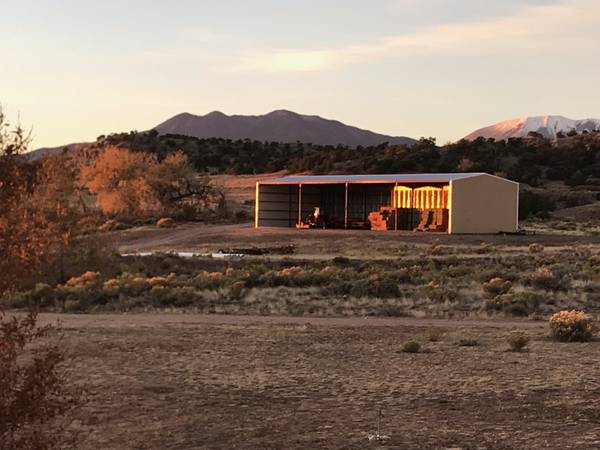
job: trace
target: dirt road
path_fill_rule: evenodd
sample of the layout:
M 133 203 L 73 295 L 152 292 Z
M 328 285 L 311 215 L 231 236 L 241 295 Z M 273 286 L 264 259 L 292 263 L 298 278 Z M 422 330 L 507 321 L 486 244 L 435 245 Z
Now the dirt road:
M 251 224 L 221 225 L 214 225 L 198 223 L 185 223 L 171 229 L 160 229 L 150 226 L 128 230 L 112 234 L 120 251 L 124 253 L 135 252 L 164 251 L 213 252 L 221 248 L 253 246 L 274 246 L 294 244 L 298 254 L 309 255 L 337 254 L 370 256 L 375 255 L 389 256 L 396 254 L 399 246 L 427 246 L 434 242 L 438 242 L 443 245 L 462 246 L 477 246 L 482 244 L 525 248 L 532 243 L 539 243 L 549 246 L 561 247 L 583 245 L 600 245 L 600 236 L 524 235 L 452 235 L 441 233 L 382 232 L 374 232 L 350 230 L 301 230 L 282 228 L 270 228 L 254 229 Z

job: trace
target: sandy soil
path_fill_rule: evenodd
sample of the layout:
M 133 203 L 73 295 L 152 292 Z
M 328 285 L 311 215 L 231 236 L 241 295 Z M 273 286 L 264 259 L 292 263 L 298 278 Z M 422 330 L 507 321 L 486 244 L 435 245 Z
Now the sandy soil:
M 600 343 L 560 344 L 547 340 L 545 323 L 509 321 L 442 321 L 407 319 L 307 319 L 161 314 L 129 315 L 42 315 L 44 321 L 60 319 L 64 331 L 63 346 L 74 360 L 72 375 L 88 389 L 88 402 L 75 425 L 85 437 L 81 449 L 258 449 L 357 448 L 440 449 L 600 449 L 600 414 L 597 408 L 600 385 L 597 368 Z M 507 352 L 506 337 L 512 329 L 523 330 L 533 339 L 527 353 Z M 403 342 L 413 338 L 424 344 L 425 352 L 410 355 L 399 351 Z M 376 431 L 377 410 L 382 409 L 381 433 L 390 437 L 384 444 L 367 439 Z M 469 348 L 456 344 L 461 338 L 477 339 L 478 345 Z M 431 343 L 429 336 L 438 333 L 441 339 Z
M 221 248 L 259 246 L 273 246 L 295 244 L 298 254 L 307 256 L 332 255 L 360 256 L 362 258 L 390 256 L 397 256 L 399 246 L 427 246 L 436 241 L 443 245 L 462 246 L 477 246 L 483 244 L 489 244 L 523 249 L 535 242 L 558 249 L 580 245 L 600 245 L 600 236 L 534 235 L 451 235 L 440 233 L 384 232 L 346 230 L 300 230 L 284 228 L 266 228 L 254 229 L 251 224 L 221 225 L 213 225 L 197 223 L 185 223 L 171 229 L 160 229 L 150 226 L 123 231 L 113 235 L 121 252 L 173 251 L 212 252 Z M 359 239 L 362 245 L 356 245 Z

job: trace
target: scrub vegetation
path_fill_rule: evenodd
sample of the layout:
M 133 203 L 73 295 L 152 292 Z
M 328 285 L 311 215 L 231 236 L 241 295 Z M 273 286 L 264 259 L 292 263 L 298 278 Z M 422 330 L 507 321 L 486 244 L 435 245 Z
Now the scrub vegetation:
M 306 259 L 299 255 L 291 257 L 251 257 L 230 260 L 207 257 L 182 258 L 173 255 L 135 256 L 104 255 L 105 260 L 97 261 L 93 269 L 79 273 L 80 264 L 64 264 L 64 281 L 45 281 L 12 295 L 7 301 L 13 308 L 38 307 L 45 311 L 66 312 L 131 311 L 159 311 L 177 309 L 208 313 L 311 316 L 516 317 L 544 318 L 564 308 L 578 308 L 596 314 L 600 312 L 600 260 L 593 245 L 552 249 L 531 253 L 528 246 L 507 248 L 496 246 L 490 251 L 490 245 L 462 246 L 442 245 L 436 240 L 431 245 L 398 247 L 399 256 L 382 259 L 335 257 L 328 259 Z M 431 246 L 437 250 L 431 256 Z

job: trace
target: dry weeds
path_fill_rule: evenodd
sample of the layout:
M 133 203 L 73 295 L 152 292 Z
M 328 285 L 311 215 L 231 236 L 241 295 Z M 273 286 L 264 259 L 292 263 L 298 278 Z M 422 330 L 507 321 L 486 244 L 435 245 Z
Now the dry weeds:
M 490 449 L 588 449 L 600 447 L 600 415 L 596 406 L 600 385 L 597 369 L 600 343 L 560 344 L 547 339 L 546 323 L 427 321 L 405 319 L 372 322 L 355 319 L 317 319 L 311 324 L 294 319 L 174 315 L 61 316 L 65 331 L 65 346 L 75 361 L 74 373 L 88 385 L 89 400 L 77 428 L 87 437 L 81 449 L 232 449 L 378 448 L 378 443 L 367 440 L 375 432 L 378 407 L 382 409 L 381 433 L 389 436 L 388 448 L 415 449 L 465 448 Z M 428 353 L 409 354 L 400 352 L 401 344 L 417 336 L 425 336 L 442 325 L 448 338 L 428 344 Z M 527 329 L 531 341 L 529 353 L 506 352 L 506 328 Z M 480 344 L 474 347 L 455 346 L 458 339 L 474 339 Z

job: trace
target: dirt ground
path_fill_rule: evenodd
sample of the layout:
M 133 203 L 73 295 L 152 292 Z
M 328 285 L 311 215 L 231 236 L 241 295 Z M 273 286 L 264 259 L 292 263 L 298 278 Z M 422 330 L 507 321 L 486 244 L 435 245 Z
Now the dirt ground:
M 551 248 L 559 249 L 581 245 L 600 246 L 600 236 L 579 236 L 538 234 L 534 235 L 450 235 L 443 233 L 381 232 L 349 230 L 300 230 L 284 228 L 265 228 L 255 229 L 251 224 L 217 225 L 197 223 L 185 223 L 171 229 L 158 229 L 152 226 L 142 227 L 118 232 L 106 237 L 114 239 L 122 253 L 164 251 L 213 252 L 219 249 L 235 247 L 295 245 L 297 255 L 305 257 L 329 257 L 339 255 L 367 258 L 398 256 L 399 246 L 429 246 L 434 242 L 455 247 L 489 245 L 502 246 L 506 250 L 513 248 L 527 249 L 531 243 L 540 243 Z
M 79 411 L 79 420 L 73 425 L 84 436 L 80 449 L 339 449 L 386 448 L 409 449 L 600 449 L 599 372 L 600 341 L 583 344 L 560 344 L 546 339 L 546 322 L 524 321 L 460 321 L 400 319 L 325 319 L 219 316 L 184 314 L 66 315 L 42 315 L 43 322 L 60 320 L 64 334 L 63 344 L 73 358 L 72 377 L 87 388 L 88 403 Z M 528 352 L 507 352 L 506 337 L 514 330 L 524 331 L 531 339 Z M 402 353 L 399 348 L 408 340 L 419 340 L 425 351 L 415 354 Z M 381 443 L 368 438 L 377 431 L 376 416 L 382 410 L 381 433 L 389 438 Z M 476 340 L 477 346 L 462 346 L 457 343 L 464 338 Z

